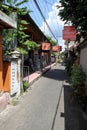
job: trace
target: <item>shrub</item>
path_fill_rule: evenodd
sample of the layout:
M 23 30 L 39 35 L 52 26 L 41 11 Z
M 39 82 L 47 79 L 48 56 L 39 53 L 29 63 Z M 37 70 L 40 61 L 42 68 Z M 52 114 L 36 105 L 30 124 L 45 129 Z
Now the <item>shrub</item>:
M 71 87 L 73 88 L 75 96 L 77 97 L 77 100 L 82 109 L 85 109 L 86 101 L 87 98 L 84 96 L 85 90 L 84 92 L 85 89 L 84 88 L 85 86 L 86 76 L 82 69 L 81 65 L 80 65 L 74 64 L 76 65 L 73 65 L 71 72 Z
M 66 66 L 66 69 L 69 75 L 71 75 L 71 73 L 72 61 L 70 57 L 68 57 L 65 62 Z
M 23 82 L 23 87 L 24 93 L 26 91 L 29 86 L 29 84 L 25 79 Z
M 80 87 L 84 86 L 86 80 L 86 76 L 82 69 L 81 65 L 74 64 L 72 67 L 71 74 L 71 85 L 74 89 L 78 89 Z

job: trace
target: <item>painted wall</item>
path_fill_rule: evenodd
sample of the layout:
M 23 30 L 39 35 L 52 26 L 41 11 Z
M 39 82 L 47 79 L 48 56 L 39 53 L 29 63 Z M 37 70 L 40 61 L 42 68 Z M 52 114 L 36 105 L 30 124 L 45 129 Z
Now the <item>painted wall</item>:
M 0 93 L 3 89 L 3 68 L 2 55 L 2 37 L 0 33 Z
M 87 44 L 85 47 L 81 49 L 80 56 L 80 63 L 82 66 L 83 70 L 86 74 L 87 77 Z M 87 82 L 87 79 L 86 80 Z
M 10 87 L 11 85 L 10 84 L 11 80 L 10 82 L 11 76 L 11 66 L 10 62 L 3 62 L 3 69 L 4 67 L 3 72 L 3 82 L 4 92 L 9 92 L 10 94 Z

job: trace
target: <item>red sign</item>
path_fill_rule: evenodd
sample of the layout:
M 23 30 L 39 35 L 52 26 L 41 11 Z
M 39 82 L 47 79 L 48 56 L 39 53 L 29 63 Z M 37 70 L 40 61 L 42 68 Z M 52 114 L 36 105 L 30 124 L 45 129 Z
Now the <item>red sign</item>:
M 42 43 L 42 50 L 50 50 L 51 48 L 51 47 L 50 43 L 44 43 L 46 42 Z
M 62 51 L 62 46 L 58 46 L 58 50 L 59 52 Z
M 70 30 L 68 31 L 72 30 L 76 30 L 74 26 L 64 26 L 64 30 Z
M 63 51 L 62 50 L 62 46 L 52 46 L 52 51 L 57 52 Z
M 71 26 L 64 26 L 63 35 L 63 39 L 66 40 L 75 40 L 76 38 L 76 31 L 75 27 Z
M 52 46 L 52 51 L 57 52 L 58 52 L 58 46 Z

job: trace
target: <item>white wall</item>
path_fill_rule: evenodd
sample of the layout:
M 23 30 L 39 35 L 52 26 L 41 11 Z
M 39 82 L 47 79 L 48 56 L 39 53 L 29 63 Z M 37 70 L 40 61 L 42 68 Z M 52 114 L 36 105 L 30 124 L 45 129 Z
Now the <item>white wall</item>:
M 82 66 L 84 73 L 85 71 L 86 77 L 87 75 L 87 46 L 85 46 L 85 47 L 81 49 L 80 56 L 80 63 Z M 86 81 L 87 81 L 87 80 L 86 79 Z

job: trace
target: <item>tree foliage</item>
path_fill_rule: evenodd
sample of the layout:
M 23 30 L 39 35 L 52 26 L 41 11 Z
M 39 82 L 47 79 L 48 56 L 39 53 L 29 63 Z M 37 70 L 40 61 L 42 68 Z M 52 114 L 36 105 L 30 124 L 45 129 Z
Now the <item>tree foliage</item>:
M 57 45 L 57 41 L 53 40 L 50 36 L 47 36 L 48 41 L 50 42 L 52 46 Z
M 26 40 L 23 45 L 24 46 L 16 48 L 16 50 L 23 54 L 27 54 L 29 50 L 33 50 L 39 47 L 39 43 L 38 45 L 36 42 L 28 40 Z
M 1 10 L 5 12 L 6 12 L 6 14 L 14 18 L 17 22 L 17 31 L 16 29 L 4 30 L 3 33 L 4 38 L 3 40 L 3 44 L 5 47 L 5 49 L 6 55 L 9 51 L 10 50 L 12 49 L 10 47 L 13 42 L 14 37 L 18 38 L 17 39 L 17 41 L 19 48 L 19 49 L 17 48 L 20 52 L 24 54 L 25 52 L 26 54 L 28 49 L 26 49 L 27 47 L 27 45 L 25 44 L 28 38 L 29 38 L 29 34 L 28 36 L 24 31 L 26 29 L 24 25 L 27 24 L 28 24 L 27 21 L 21 19 L 21 16 L 26 15 L 26 14 L 32 12 L 29 10 L 27 10 L 27 8 L 22 6 L 23 4 L 24 3 L 29 1 L 27 0 L 20 0 L 22 1 L 16 0 L 5 0 L 4 3 L 1 4 Z
M 57 6 L 59 9 L 60 7 L 59 15 L 64 22 L 65 20 L 65 23 L 67 23 L 71 22 L 73 26 L 74 25 L 77 29 L 78 30 L 79 30 L 83 32 L 87 32 L 87 0 L 60 0 L 61 6 Z

